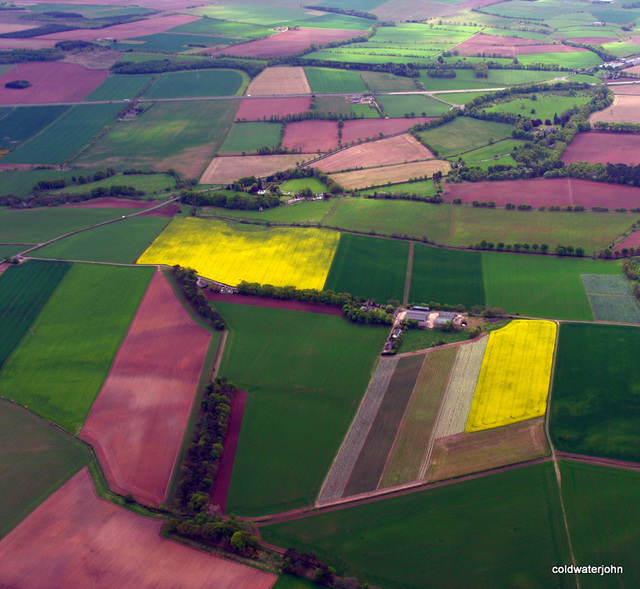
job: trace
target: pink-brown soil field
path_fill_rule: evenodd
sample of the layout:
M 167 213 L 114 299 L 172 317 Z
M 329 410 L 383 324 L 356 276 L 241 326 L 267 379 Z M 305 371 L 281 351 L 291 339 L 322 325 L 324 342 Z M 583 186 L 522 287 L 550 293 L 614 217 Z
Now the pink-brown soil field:
M 100 461 L 110 487 L 122 494 L 131 493 L 139 503 L 157 505 L 164 502 L 189 417 L 211 334 L 193 321 L 176 297 L 167 278 L 159 270 L 153 277 L 101 390 L 86 421 L 80 437 L 92 444 Z
M 210 290 L 205 290 L 204 293 L 207 299 L 211 301 L 229 302 L 230 303 L 287 310 L 317 313 L 338 316 L 343 316 L 341 308 L 334 306 L 315 303 L 307 303 L 299 301 L 275 299 L 262 297 L 216 293 Z
M 540 458 L 549 454 L 549 449 L 544 431 L 544 416 L 510 425 L 472 433 L 463 433 L 436 440 L 427 475 L 429 481 L 442 480 Z
M 280 66 L 266 68 L 250 83 L 246 91 L 246 96 L 255 95 L 253 96 L 276 95 L 281 96 L 291 94 L 311 94 L 311 89 L 304 68 L 297 66 L 293 67 Z
M 640 165 L 640 136 L 634 134 L 612 133 L 591 133 L 581 133 L 577 135 L 562 155 L 562 159 L 567 165 L 579 161 L 595 163 L 623 163 L 629 165 Z
M 182 207 L 178 204 L 169 204 L 160 208 L 143 213 L 141 216 L 150 216 L 157 217 L 172 218 Z
M 31 38 L 18 39 L 14 38 L 4 38 L 0 39 L 0 49 L 4 50 L 11 49 L 34 49 L 51 48 L 55 46 L 56 40 L 46 40 L 39 37 L 33 37 Z
M 269 120 L 271 116 L 278 117 L 285 117 L 288 115 L 300 114 L 309 110 L 311 102 L 311 97 L 260 98 L 244 98 L 236 114 L 236 120 L 245 119 L 249 121 L 262 120 Z
M 548 44 L 543 42 L 513 37 L 505 37 L 490 35 L 480 33 L 454 47 L 462 55 L 475 55 L 481 53 L 502 55 L 508 57 L 515 57 L 518 55 L 542 53 L 566 53 L 578 51 L 585 51 L 585 49 L 571 47 L 560 44 Z
M 295 155 L 235 156 L 214 157 L 200 179 L 200 184 L 229 184 L 240 178 L 253 175 L 257 177 L 262 177 L 295 167 L 297 163 L 307 161 L 311 156 L 299 154 Z
M 241 44 L 210 52 L 212 54 L 225 54 L 243 57 L 257 57 L 268 58 L 286 56 L 304 49 L 313 44 L 322 45 L 334 41 L 342 41 L 357 36 L 357 31 L 333 29 L 306 29 L 302 28 L 298 30 L 289 30 L 273 35 L 268 38 Z
M 528 204 L 535 208 L 542 206 L 556 206 L 581 205 L 587 208 L 598 206 L 613 208 L 621 207 L 628 208 L 640 206 L 640 188 L 630 186 L 597 182 L 571 178 L 512 180 L 497 182 L 488 182 L 466 183 L 445 185 L 447 202 L 460 197 L 464 203 L 471 203 L 475 200 L 484 201 L 494 201 L 497 206 L 504 206 L 508 203 L 517 204 Z
M 636 95 L 617 95 L 614 99 L 614 103 L 610 106 L 603 110 L 593 113 L 589 119 L 592 124 L 599 121 L 610 122 L 617 122 L 640 123 L 640 96 Z
M 414 118 L 400 118 L 378 119 L 361 119 L 345 121 L 342 131 L 342 140 L 343 144 L 349 143 L 355 141 L 361 141 L 367 138 L 378 138 L 380 134 L 387 135 L 403 132 L 416 124 L 425 122 L 433 119 L 436 117 L 418 117 Z
M 10 23 L 0 22 L 0 34 L 4 34 L 7 33 L 32 29 L 38 26 L 35 22 L 32 24 L 24 24 Z
M 640 95 L 640 83 L 633 83 L 635 84 L 613 85 L 609 86 L 612 91 L 617 95 L 632 96 L 636 96 Z
M 339 184 L 346 188 L 363 188 L 380 186 L 404 182 L 411 178 L 425 177 L 431 178 L 435 172 L 448 173 L 451 167 L 449 162 L 443 160 L 434 159 L 404 164 L 390 165 L 332 174 L 332 178 Z
M 19 65 L 0 78 L 0 104 L 23 104 L 69 102 L 81 101 L 107 78 L 109 70 L 87 69 L 77 64 L 57 62 L 32 62 Z M 28 80 L 32 86 L 21 90 L 5 88 L 6 83 L 15 80 Z
M 338 121 L 323 121 L 309 120 L 297 122 L 287 124 L 282 142 L 282 146 L 291 149 L 299 150 L 303 153 L 312 153 L 332 151 L 337 148 L 338 142 Z
M 91 208 L 115 208 L 138 209 L 145 210 L 157 206 L 159 202 L 138 201 L 131 199 L 124 199 L 112 197 L 107 197 L 96 199 L 74 203 L 68 203 L 61 206 L 68 207 Z M 168 217 L 173 217 L 180 209 L 180 205 L 174 204 L 169 204 L 158 209 L 144 213 L 142 216 Z
M 640 229 L 627 237 L 621 242 L 617 245 L 613 249 L 621 251 L 624 248 L 631 248 L 629 247 L 640 248 Z
M 434 154 L 410 134 L 404 134 L 350 147 L 320 160 L 312 165 L 328 173 L 359 168 L 365 168 L 425 160 L 433 158 Z
M 135 514 L 97 497 L 88 469 L 84 468 L 43 503 L 0 542 L 0 587 L 25 589 L 112 588 L 125 589 L 164 588 L 270 589 L 278 578 L 274 575 L 191 548 L 160 536 L 162 521 Z

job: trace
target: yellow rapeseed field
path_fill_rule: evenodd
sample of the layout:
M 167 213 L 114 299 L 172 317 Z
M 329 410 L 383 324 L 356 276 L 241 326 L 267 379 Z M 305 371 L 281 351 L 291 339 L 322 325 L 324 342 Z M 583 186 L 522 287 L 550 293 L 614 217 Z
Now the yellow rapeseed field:
M 278 286 L 292 285 L 301 288 L 323 288 L 330 267 L 341 235 L 335 231 L 305 228 L 278 228 L 242 231 L 233 229 L 225 222 L 187 217 L 174 219 L 139 259 L 138 263 L 180 265 L 194 268 L 201 275 L 226 284 L 236 285 L 242 280 Z
M 545 414 L 556 335 L 556 324 L 550 321 L 536 321 L 516 320 L 505 327 L 490 334 L 465 431 L 469 432 L 487 429 L 517 422 Z

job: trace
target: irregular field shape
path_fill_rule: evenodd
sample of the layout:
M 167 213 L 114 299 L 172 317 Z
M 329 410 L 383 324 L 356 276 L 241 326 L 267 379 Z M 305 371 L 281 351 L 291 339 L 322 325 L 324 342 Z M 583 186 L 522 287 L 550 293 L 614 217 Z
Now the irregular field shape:
M 470 432 L 496 427 L 543 415 L 546 410 L 546 400 L 548 395 L 556 333 L 556 324 L 549 321 L 530 321 L 516 320 L 500 330 L 491 333 L 483 361 L 465 431 Z
M 640 323 L 640 307 L 635 296 L 623 296 L 611 295 L 589 294 L 589 300 L 593 309 L 596 321 L 601 321 L 627 323 Z
M 335 181 L 346 188 L 364 188 L 370 186 L 382 186 L 386 184 L 400 182 L 415 177 L 424 176 L 431 177 L 436 172 L 448 173 L 450 166 L 449 162 L 437 159 L 419 162 L 378 167 L 355 171 L 331 174 Z
M 360 142 L 368 138 L 376 138 L 381 135 L 391 135 L 397 133 L 404 132 L 417 123 L 423 123 L 431 119 L 428 117 L 417 117 L 413 118 L 366 119 L 345 121 L 342 130 L 342 143 L 345 144 L 355 141 Z
M 401 358 L 398 363 L 368 434 L 352 470 L 344 490 L 344 497 L 373 491 L 377 489 L 400 425 L 419 374 L 424 360 L 424 355 L 415 355 Z
M 209 587 L 213 582 L 219 589 L 268 589 L 275 583 L 276 576 L 191 548 L 161 537 L 162 521 L 140 516 L 97 497 L 88 471 L 86 467 L 46 501 L 0 543 L 0 582 L 29 589 L 50 586 L 53 578 L 57 585 L 71 587 L 103 585 L 134 589 L 141 586 L 167 588 L 179 585 L 193 587 Z M 53 535 L 57 542 L 49 541 Z
M 357 93 L 361 94 L 367 92 L 367 88 L 362 79 L 359 72 L 353 71 L 342 70 L 331 68 L 306 67 L 305 72 L 311 88 L 314 93 Z
M 412 113 L 416 116 L 437 117 L 450 110 L 451 106 L 426 95 L 384 95 L 378 97 L 378 102 L 384 112 L 385 116 L 394 117 L 403 117 Z
M 76 64 L 57 62 L 33 62 L 21 64 L 0 78 L 0 104 L 23 104 L 65 102 L 75 102 L 83 99 L 107 79 L 108 70 L 90 70 Z M 25 79 L 31 81 L 31 86 L 18 91 L 10 88 L 5 88 L 5 84 L 12 81 Z
M 562 155 L 562 160 L 568 165 L 575 162 L 606 163 L 621 163 L 633 166 L 640 164 L 640 137 L 635 134 L 613 133 L 602 133 L 592 132 L 590 133 L 581 133 L 576 136 Z
M 279 97 L 277 98 L 247 98 L 243 99 L 236 114 L 236 120 L 268 120 L 272 117 L 284 117 L 308 111 L 311 103 L 311 97 Z
M 469 433 L 461 433 L 440 439 L 435 442 L 427 477 L 429 481 L 443 480 L 541 458 L 549 454 L 549 448 L 544 429 L 544 417 L 538 417 L 513 424 L 491 429 Z
M 282 286 L 293 285 L 299 288 L 313 288 L 322 289 L 339 241 L 339 234 L 333 231 L 301 228 L 277 228 L 261 231 L 236 231 L 221 221 L 210 221 L 193 218 L 176 218 L 139 259 L 138 263 L 180 265 L 194 268 L 203 275 L 226 284 L 236 285 L 242 280 Z
M 318 161 L 312 165 L 327 173 L 358 168 L 368 168 L 385 165 L 402 163 L 420 160 L 425 160 L 435 157 L 432 153 L 410 134 L 404 134 L 371 142 L 348 148 Z
M 430 445 L 440 406 L 447 387 L 451 370 L 458 351 L 457 347 L 431 350 L 426 356 L 423 366 L 400 426 L 380 483 L 380 487 L 391 487 L 423 478 L 427 467 L 426 461 L 431 450 Z
M 217 157 L 213 158 L 200 178 L 200 184 L 231 184 L 240 178 L 253 175 L 260 177 L 268 176 L 276 172 L 296 167 L 297 163 L 306 161 L 310 156 L 298 155 L 281 155 Z
M 636 248 L 640 247 L 640 229 L 632 233 L 621 242 L 617 245 L 617 249 L 621 251 L 625 248 L 629 248 L 633 247 Z
M 601 111 L 593 113 L 588 119 L 592 124 L 599 121 L 616 123 L 619 122 L 640 123 L 640 96 L 632 95 L 617 95 L 612 105 Z
M 286 124 L 285 133 L 282 140 L 282 146 L 303 153 L 312 153 L 332 151 L 338 147 L 338 121 L 321 121 L 310 120 L 306 121 L 300 121 Z
M 286 67 L 282 66 L 280 67 L 271 67 L 264 70 L 255 78 L 251 82 L 246 92 L 247 95 L 269 95 L 274 94 L 278 95 L 297 94 L 311 94 L 311 90 L 303 67 Z
M 628 279 L 623 275 L 582 274 L 581 278 L 587 293 L 592 294 L 613 295 L 634 296 Z
M 31 330 L 11 356 L 0 375 L 0 395 L 17 401 L 74 433 L 80 428 L 106 376 L 111 363 L 145 290 L 152 273 L 152 269 L 74 264 L 51 296 L 33 324 Z
M 357 458 L 361 451 L 399 360 L 397 357 L 382 356 L 373 374 L 361 403 L 322 487 L 317 502 L 324 503 L 339 499 L 342 495 Z
M 110 487 L 123 496 L 130 492 L 139 503 L 159 505 L 165 502 L 171 477 L 189 418 L 211 334 L 194 321 L 176 297 L 168 280 L 159 270 L 153 277 L 114 360 L 110 371 L 86 420 L 81 437 L 92 444 L 98 456 Z

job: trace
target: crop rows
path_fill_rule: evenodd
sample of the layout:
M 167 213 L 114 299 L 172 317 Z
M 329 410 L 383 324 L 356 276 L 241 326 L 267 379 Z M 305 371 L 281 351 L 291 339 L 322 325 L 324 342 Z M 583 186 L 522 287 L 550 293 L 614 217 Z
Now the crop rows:
M 587 294 L 597 321 L 604 321 L 626 323 L 640 323 L 640 309 L 637 299 L 632 296 L 623 296 L 592 294 Z
M 584 285 L 585 291 L 589 294 L 614 295 L 633 296 L 633 292 L 631 288 L 628 280 L 625 276 L 621 275 L 585 274 L 581 274 L 581 278 Z
M 343 442 L 328 474 L 318 497 L 318 503 L 328 502 L 341 497 L 358 456 L 362 448 L 399 360 L 397 357 L 382 357 L 370 381 L 357 413 Z

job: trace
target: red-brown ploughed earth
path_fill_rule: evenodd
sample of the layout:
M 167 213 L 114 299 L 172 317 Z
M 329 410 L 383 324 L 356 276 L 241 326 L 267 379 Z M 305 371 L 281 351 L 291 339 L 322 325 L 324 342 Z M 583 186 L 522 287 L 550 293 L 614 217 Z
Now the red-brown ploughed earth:
M 272 308 L 295 311 L 309 312 L 323 314 L 338 316 L 342 316 L 342 311 L 340 307 L 315 303 L 308 303 L 299 301 L 275 299 L 271 298 L 233 294 L 214 293 L 212 290 L 205 290 L 204 293 L 207 299 L 211 301 L 227 302 L 237 304 Z
M 629 247 L 640 248 L 640 229 L 630 235 L 612 249 L 621 251 L 624 248 L 631 248 Z
M 319 151 L 324 152 L 333 150 L 337 148 L 338 140 L 338 121 L 323 121 L 309 120 L 297 122 L 287 124 L 281 145 L 292 150 L 300 150 L 301 153 L 315 153 Z
M 581 133 L 576 136 L 562 155 L 562 160 L 567 164 L 578 162 L 603 163 L 622 163 L 633 166 L 640 164 L 640 136 L 633 134 L 588 132 L 590 133 Z
M 480 33 L 472 37 L 455 46 L 460 55 L 475 55 L 481 53 L 485 53 L 490 55 L 497 54 L 509 57 L 514 57 L 518 55 L 542 53 L 565 53 L 579 51 L 585 51 L 585 49 L 572 47 L 560 44 L 549 44 L 544 42 L 514 37 L 505 37 L 490 35 Z
M 274 575 L 188 547 L 160 536 L 162 521 L 138 515 L 97 497 L 88 470 L 84 468 L 43 503 L 0 542 L 0 587 L 27 589 L 71 588 L 132 589 L 208 588 L 223 589 L 270 589 L 278 578 Z
M 211 333 L 195 323 L 176 297 L 168 280 L 161 272 L 157 270 L 151 281 L 82 430 L 81 438 L 92 444 L 111 488 L 122 494 L 131 493 L 136 500 L 143 504 L 159 504 L 164 502 L 192 406 Z
M 160 204 L 159 202 L 138 201 L 131 199 L 127 199 L 111 197 L 95 199 L 73 203 L 66 203 L 63 207 L 92 208 L 105 208 L 144 209 L 149 209 Z M 169 204 L 154 210 L 146 212 L 141 216 L 146 216 L 165 217 L 169 218 L 174 216 L 180 208 L 180 205 L 174 204 Z
M 378 138 L 380 134 L 387 135 L 404 132 L 415 124 L 420 124 L 438 117 L 416 117 L 414 118 L 365 119 L 361 119 L 345 121 L 342 131 L 342 143 L 344 144 L 369 138 Z
M 265 98 L 247 98 L 243 99 L 236 115 L 236 120 L 243 119 L 251 121 L 269 120 L 270 116 L 279 117 L 284 117 L 290 114 L 297 114 L 305 112 L 309 110 L 311 102 L 311 96 L 307 97 L 287 97 Z

